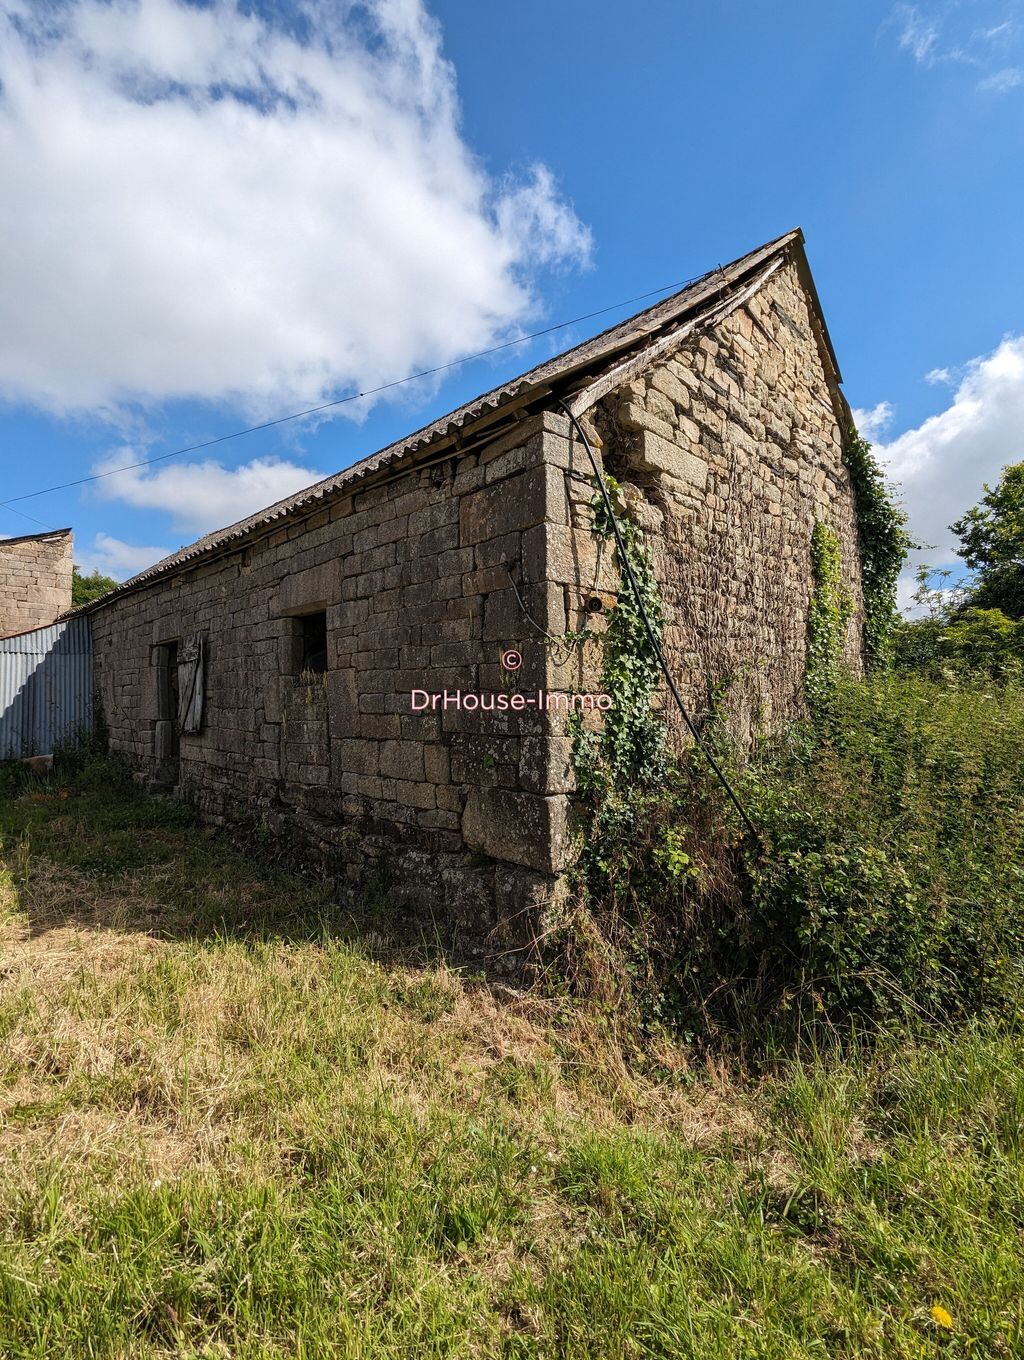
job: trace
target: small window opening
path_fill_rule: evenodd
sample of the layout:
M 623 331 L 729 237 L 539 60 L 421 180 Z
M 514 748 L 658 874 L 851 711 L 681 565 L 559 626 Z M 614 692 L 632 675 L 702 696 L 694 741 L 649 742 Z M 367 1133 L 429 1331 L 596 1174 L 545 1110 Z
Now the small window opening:
M 297 621 L 298 631 L 300 672 L 325 673 L 328 667 L 327 618 L 325 610 L 300 617 Z

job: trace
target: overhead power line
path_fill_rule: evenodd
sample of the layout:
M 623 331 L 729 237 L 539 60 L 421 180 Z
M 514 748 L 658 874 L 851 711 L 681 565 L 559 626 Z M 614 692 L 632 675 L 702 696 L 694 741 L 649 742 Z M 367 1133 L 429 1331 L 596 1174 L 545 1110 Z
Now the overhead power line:
M 662 286 L 460 358 L 389 382 L 226 434 L 175 449 L 159 455 L 1 500 L 0 505 L 26 518 L 33 518 L 14 508 L 16 503 L 101 480 L 124 472 L 149 466 L 181 455 L 204 450 L 241 437 L 263 431 L 451 370 L 462 365 L 532 341 L 566 328 L 661 294 L 678 290 L 696 281 L 693 278 Z
M 14 514 L 18 515 L 24 519 L 38 525 L 45 530 L 50 531 L 52 526 L 21 510 L 8 505 L 4 502 L 0 502 L 0 506 L 4 506 Z

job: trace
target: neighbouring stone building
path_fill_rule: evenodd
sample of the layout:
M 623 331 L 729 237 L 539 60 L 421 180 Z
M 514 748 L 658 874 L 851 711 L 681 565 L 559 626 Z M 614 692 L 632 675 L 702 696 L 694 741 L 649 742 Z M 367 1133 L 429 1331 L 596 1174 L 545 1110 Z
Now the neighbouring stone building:
M 850 417 L 798 230 L 787 234 L 329 479 L 178 552 L 89 607 L 98 689 L 114 749 L 128 755 L 158 786 L 175 787 L 214 820 L 256 817 L 274 834 L 293 836 L 357 883 L 383 865 L 395 890 L 477 925 L 518 919 L 552 892 L 571 855 L 572 764 L 565 712 L 529 702 L 536 692 L 595 688 L 600 648 L 553 642 L 569 630 L 599 629 L 620 585 L 608 544 L 593 533 L 594 477 L 560 401 L 580 419 L 651 549 L 666 608 L 666 652 L 685 698 L 700 713 L 710 691 L 727 685 L 731 720 L 746 734 L 800 711 L 811 578 L 810 541 L 817 520 L 837 531 L 853 610 L 847 642 L 848 660 L 860 664 L 862 617 L 855 507 L 841 448 Z M 522 695 L 499 709 L 422 698 L 446 693 Z M 502 665 L 509 649 L 523 657 L 517 670 Z
M 0 637 L 23 632 L 51 624 L 61 614 L 70 609 L 72 600 L 73 536 L 69 528 L 0 540 Z

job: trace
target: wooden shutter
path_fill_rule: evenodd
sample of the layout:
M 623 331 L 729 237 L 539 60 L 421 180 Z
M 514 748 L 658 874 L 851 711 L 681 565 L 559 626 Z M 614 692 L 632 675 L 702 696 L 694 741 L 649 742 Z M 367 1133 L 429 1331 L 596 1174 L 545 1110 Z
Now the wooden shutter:
M 205 689 L 205 635 L 200 632 L 194 634 L 178 648 L 178 726 L 181 733 L 197 733 L 203 725 Z

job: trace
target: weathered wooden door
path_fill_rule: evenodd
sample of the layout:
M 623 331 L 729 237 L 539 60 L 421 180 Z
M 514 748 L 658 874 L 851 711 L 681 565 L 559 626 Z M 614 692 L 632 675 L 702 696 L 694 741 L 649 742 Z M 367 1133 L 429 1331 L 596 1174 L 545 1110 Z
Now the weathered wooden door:
M 178 781 L 179 764 L 178 685 L 178 641 L 171 641 L 158 645 L 154 650 L 154 661 L 157 669 L 156 710 L 157 715 L 153 734 L 153 752 L 155 760 L 154 781 L 157 786 L 173 787 Z

